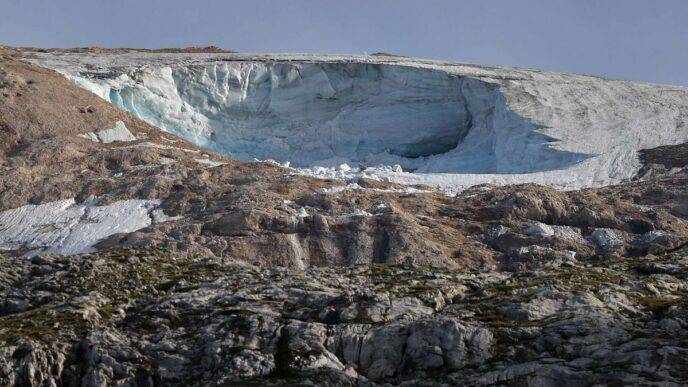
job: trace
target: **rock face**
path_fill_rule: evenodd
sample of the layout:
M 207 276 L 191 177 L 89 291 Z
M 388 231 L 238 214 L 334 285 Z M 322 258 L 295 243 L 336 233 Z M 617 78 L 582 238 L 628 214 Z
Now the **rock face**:
M 522 384 L 555 386 L 564 378 L 572 385 L 605 384 L 683 384 L 688 382 L 688 343 L 685 296 L 688 267 L 685 250 L 636 260 L 617 260 L 588 265 L 575 262 L 559 267 L 519 273 L 394 267 L 379 265 L 294 271 L 278 268 L 266 270 L 224 258 L 190 259 L 152 248 L 66 257 L 3 258 L 1 278 L 5 308 L 0 309 L 0 338 L 5 344 L 0 351 L 0 381 L 9 385 L 174 385 L 235 383 L 361 385 L 395 384 L 460 385 Z M 23 310 L 7 309 L 21 304 Z
M 132 116 L 51 71 L 28 63 L 26 59 L 56 66 L 97 60 L 94 66 L 70 77 L 111 85 L 115 68 L 127 74 L 116 93 L 136 106 L 152 90 L 155 71 L 185 72 L 187 83 L 175 91 L 159 83 L 159 103 L 172 95 L 195 96 L 183 109 L 226 114 L 199 91 L 225 77 L 229 97 L 235 84 L 224 74 L 257 59 L 226 61 L 229 57 L 190 56 L 178 67 L 165 64 L 179 56 L 107 56 L 115 64 L 132 61 L 122 68 L 106 66 L 90 51 L 78 56 L 34 53 L 4 48 L 0 50 L 0 279 L 0 385 L 108 386 L 205 385 L 559 385 L 563 379 L 570 385 L 682 385 L 688 383 L 688 342 L 685 299 L 688 270 L 688 177 L 680 144 L 668 151 L 644 150 L 645 166 L 633 180 L 606 187 L 564 191 L 531 183 L 515 186 L 477 185 L 452 195 L 427 186 L 404 186 L 374 174 L 348 174 L 353 168 L 339 168 L 341 179 L 317 179 L 276 163 L 246 163 L 209 152 Z M 684 91 L 661 89 L 664 103 L 642 99 L 660 90 L 653 86 L 517 70 L 425 63 L 396 63 L 403 60 L 381 56 L 361 65 L 343 57 L 327 65 L 318 60 L 288 64 L 267 56 L 256 70 L 232 74 L 246 85 L 245 97 L 226 100 L 231 109 L 255 108 L 265 113 L 265 123 L 278 119 L 268 112 L 286 105 L 290 89 L 297 107 L 315 95 L 301 92 L 329 84 L 335 92 L 315 105 L 341 110 L 340 98 L 356 99 L 352 90 L 365 90 L 369 98 L 359 100 L 362 111 L 346 113 L 348 121 L 364 112 L 374 117 L 408 114 L 405 102 L 384 105 L 383 95 L 424 96 L 410 104 L 442 113 L 449 103 L 460 122 L 488 90 L 500 94 L 511 111 L 542 103 L 546 90 L 532 89 L 533 82 L 557 79 L 563 83 L 546 93 L 573 91 L 602 85 L 631 93 L 624 103 L 610 97 L 613 108 L 584 100 L 582 138 L 610 108 L 624 119 L 654 107 L 660 133 L 670 111 L 681 111 L 683 101 L 668 103 Z M 384 139 L 404 153 L 403 139 L 418 144 L 407 125 Z M 440 119 L 419 135 L 436 140 L 452 131 Z M 342 67 L 360 79 L 346 92 L 346 79 L 335 77 Z M 254 125 L 255 121 L 228 120 L 212 125 Z M 458 145 L 465 144 L 480 119 L 473 115 L 473 124 Z M 450 99 L 432 93 L 450 93 L 455 85 L 463 91 Z M 151 60 L 155 65 L 134 74 L 130 70 Z M 278 145 L 289 149 L 298 143 L 290 137 Z M 394 168 L 387 169 L 396 176 L 418 176 Z M 675 118 L 674 133 L 682 133 L 683 122 Z M 569 113 L 565 110 L 551 119 L 561 123 Z M 182 119 L 169 111 L 161 119 Z M 633 100 L 638 112 L 623 104 Z M 265 105 L 254 105 L 262 94 Z M 551 152 L 581 152 L 562 148 Z

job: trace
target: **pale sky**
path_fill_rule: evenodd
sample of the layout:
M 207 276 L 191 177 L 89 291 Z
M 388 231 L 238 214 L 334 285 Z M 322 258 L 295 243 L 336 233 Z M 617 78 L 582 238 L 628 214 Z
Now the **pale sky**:
M 417 57 L 546 69 L 688 86 L 688 0 L 302 0 L 109 0 L 0 0 L 0 44 L 41 47 L 80 47 L 87 46 L 152 48 L 212 45 L 243 52 L 307 52 L 361 54 L 381 51 Z

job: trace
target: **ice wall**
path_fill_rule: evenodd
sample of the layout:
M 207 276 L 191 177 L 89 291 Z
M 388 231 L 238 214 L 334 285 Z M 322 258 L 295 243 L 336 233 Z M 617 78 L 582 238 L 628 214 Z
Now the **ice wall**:
M 535 124 L 510 112 L 496 85 L 431 69 L 363 63 L 220 62 L 200 65 L 152 67 L 121 76 L 112 82 L 96 79 L 84 81 L 97 83 L 88 86 L 106 98 L 143 119 L 209 149 L 241 159 L 272 159 L 301 167 L 320 165 L 331 166 L 343 163 L 372 165 L 379 164 L 400 164 L 406 171 L 455 173 L 520 173 L 563 168 L 584 159 L 585 155 L 550 149 L 547 143 L 551 140 L 537 133 Z M 498 148 L 505 143 L 509 152 L 500 152 Z
M 300 166 L 364 161 L 369 157 L 386 153 L 408 158 L 444 153 L 454 148 L 469 130 L 471 118 L 460 90 L 460 80 L 437 71 L 426 71 L 423 75 L 405 68 L 367 64 L 334 65 L 330 64 L 244 63 L 232 62 L 193 66 L 157 68 L 140 75 L 141 83 L 125 83 L 119 88 L 112 88 L 109 94 L 110 100 L 171 131 L 212 149 L 241 159 L 270 158 Z
M 377 174 L 403 183 L 423 183 L 445 187 L 462 187 L 483 182 L 502 183 L 538 182 L 569 188 L 610 184 L 632 177 L 640 166 L 636 150 L 687 141 L 688 92 L 684 89 L 547 72 L 402 59 L 374 60 L 365 57 L 267 56 L 149 56 L 45 55 L 34 61 L 65 73 L 70 79 L 149 122 L 204 147 L 244 160 L 271 159 L 301 167 L 336 166 L 342 163 L 367 166 L 400 164 L 408 174 L 383 169 Z

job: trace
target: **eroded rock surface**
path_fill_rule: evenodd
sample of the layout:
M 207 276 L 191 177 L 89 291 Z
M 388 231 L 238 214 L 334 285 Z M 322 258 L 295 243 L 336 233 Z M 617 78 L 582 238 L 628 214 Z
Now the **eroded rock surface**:
M 688 251 L 586 264 L 570 262 L 560 267 L 515 273 L 380 265 L 299 270 L 280 268 L 267 269 L 219 257 L 181 257 L 160 249 L 136 250 L 75 256 L 48 256 L 31 259 L 2 257 L 0 325 L 0 380 L 8 384 L 105 385 L 172 385 L 236 383 L 362 385 L 389 383 L 555 385 L 564 378 L 575 384 L 682 384 L 687 382 L 688 344 L 685 295 L 688 272 Z

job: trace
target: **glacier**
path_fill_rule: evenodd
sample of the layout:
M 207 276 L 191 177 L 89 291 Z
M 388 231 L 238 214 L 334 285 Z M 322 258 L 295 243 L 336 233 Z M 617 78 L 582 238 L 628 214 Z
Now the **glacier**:
M 28 60 L 58 71 L 72 81 L 154 125 L 209 150 L 244 160 L 276 160 L 318 177 L 353 177 L 366 175 L 406 184 L 424 184 L 454 191 L 480 183 L 504 184 L 534 182 L 570 189 L 614 184 L 633 177 L 640 167 L 637 150 L 688 141 L 688 89 L 552 72 L 385 56 L 350 56 L 287 54 L 143 54 L 35 53 Z

